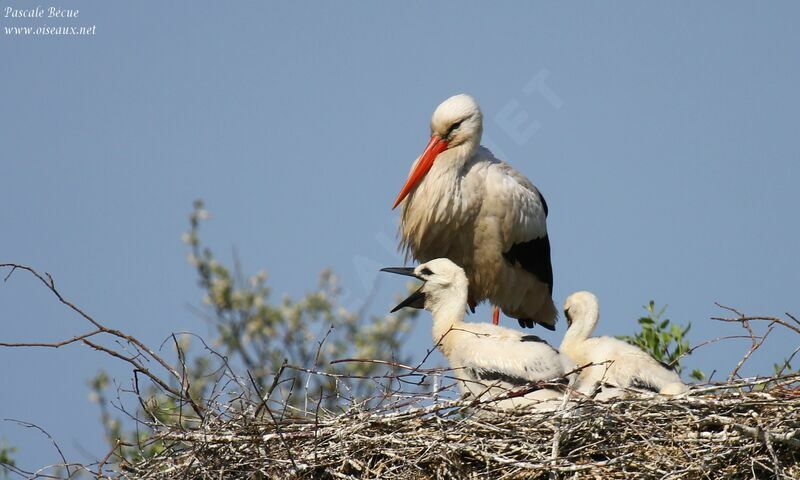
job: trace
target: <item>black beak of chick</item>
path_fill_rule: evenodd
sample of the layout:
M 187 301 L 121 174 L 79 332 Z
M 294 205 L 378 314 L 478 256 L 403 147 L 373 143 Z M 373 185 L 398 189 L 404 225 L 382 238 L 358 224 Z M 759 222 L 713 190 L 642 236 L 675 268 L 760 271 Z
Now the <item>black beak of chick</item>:
M 414 267 L 387 267 L 380 270 L 380 271 L 397 274 L 401 275 L 414 277 L 419 279 L 424 280 L 415 273 Z
M 391 314 L 403 308 L 408 307 L 412 308 L 423 309 L 425 305 L 425 294 L 422 290 L 424 283 L 423 285 L 399 304 L 392 309 Z M 402 275 L 414 277 L 424 281 L 424 280 L 416 274 L 413 267 L 389 267 L 381 269 L 381 271 Z

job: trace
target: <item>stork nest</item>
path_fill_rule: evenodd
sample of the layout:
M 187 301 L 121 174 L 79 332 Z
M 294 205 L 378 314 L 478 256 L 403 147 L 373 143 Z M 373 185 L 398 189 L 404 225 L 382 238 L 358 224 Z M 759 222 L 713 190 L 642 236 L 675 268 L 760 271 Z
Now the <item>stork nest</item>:
M 778 325 L 800 335 L 800 320 L 786 313 L 788 318 L 746 316 L 734 309 L 719 305 L 737 316 L 711 319 L 740 324 L 749 335 L 723 337 L 705 342 L 690 350 L 727 338 L 750 338 L 752 343 L 724 384 L 695 386 L 689 394 L 672 397 L 635 395 L 602 403 L 570 390 L 547 413 L 531 407 L 503 411 L 488 400 L 443 398 L 456 390 L 457 382 L 451 369 L 421 368 L 426 358 L 416 367 L 378 360 L 341 359 L 330 363 L 369 362 L 387 366 L 387 375 L 363 376 L 313 370 L 283 363 L 267 393 L 251 376 L 249 384 L 235 373 L 226 357 L 205 346 L 222 364 L 208 379 L 206 396 L 192 391 L 184 353 L 175 335 L 171 335 L 179 361 L 174 364 L 133 336 L 102 324 L 60 295 L 51 276 L 20 264 L 0 264 L 10 270 L 6 279 L 16 270 L 28 271 L 72 311 L 91 324 L 91 330 L 58 342 L 0 343 L 0 347 L 62 347 L 79 343 L 129 364 L 134 372 L 131 390 L 118 388 L 138 401 L 136 413 L 127 412 L 122 401 L 116 406 L 137 423 L 133 441 L 120 438 L 105 458 L 91 465 L 69 463 L 51 436 L 37 425 L 16 421 L 23 426 L 37 428 L 50 438 L 64 463 L 29 472 L 0 457 L 0 478 L 10 471 L 24 478 L 71 478 L 85 474 L 96 478 L 195 479 L 329 478 L 333 479 L 496 478 L 775 478 L 800 478 L 800 373 L 763 378 L 737 379 L 739 370 Z M 286 368 L 306 375 L 303 408 L 292 377 L 286 393 L 281 377 Z M 375 398 L 358 399 L 348 382 L 374 382 Z M 318 382 L 329 397 L 309 398 L 311 374 L 329 381 Z M 749 322 L 768 322 L 766 333 L 757 337 Z M 148 382 L 161 401 L 140 389 L 139 381 Z M 782 372 L 800 351 L 800 346 L 783 363 Z M 506 398 L 525 392 L 507 392 Z M 434 394 L 421 391 L 430 386 Z
M 303 415 L 286 406 L 282 410 L 263 404 L 221 413 L 193 430 L 173 427 L 156 429 L 154 439 L 163 442 L 163 451 L 136 464 L 121 464 L 123 476 L 143 479 L 222 478 L 380 478 L 384 479 L 541 478 L 800 478 L 800 374 L 771 378 L 750 379 L 699 388 L 687 396 L 670 398 L 637 396 L 600 403 L 584 396 L 571 403 L 563 402 L 556 412 L 540 412 L 526 408 L 503 410 L 472 400 L 409 402 L 371 408 L 355 406 L 340 414 L 315 412 Z

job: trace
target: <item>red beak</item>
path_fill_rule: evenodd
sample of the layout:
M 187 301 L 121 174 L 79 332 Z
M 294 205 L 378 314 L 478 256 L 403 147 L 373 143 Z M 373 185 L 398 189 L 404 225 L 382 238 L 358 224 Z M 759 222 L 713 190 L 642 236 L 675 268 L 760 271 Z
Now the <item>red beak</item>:
M 405 198 L 409 193 L 422 179 L 428 172 L 432 166 L 434 161 L 438 154 L 447 149 L 448 142 L 439 136 L 434 134 L 431 138 L 422 155 L 411 173 L 393 205 L 392 209 L 396 208 Z

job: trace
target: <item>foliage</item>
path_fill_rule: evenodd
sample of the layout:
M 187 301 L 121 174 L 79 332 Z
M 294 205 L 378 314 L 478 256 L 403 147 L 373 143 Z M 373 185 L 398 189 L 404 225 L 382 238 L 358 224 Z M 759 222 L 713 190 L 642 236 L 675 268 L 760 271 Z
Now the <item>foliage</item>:
M 267 285 L 267 274 L 263 271 L 245 279 L 237 258 L 232 268 L 218 262 L 211 250 L 200 242 L 199 231 L 200 223 L 209 217 L 201 201 L 196 201 L 190 217 L 190 230 L 182 237 L 191 249 L 188 261 L 196 268 L 200 287 L 204 290 L 203 302 L 207 307 L 206 317 L 218 334 L 215 343 L 222 347 L 226 355 L 241 362 L 262 390 L 267 388 L 271 374 L 279 370 L 285 358 L 290 364 L 303 366 L 312 370 L 329 365 L 330 361 L 348 356 L 367 359 L 390 356 L 402 364 L 411 360 L 401 352 L 404 341 L 411 328 L 411 320 L 416 312 L 406 311 L 386 316 L 373 316 L 366 320 L 362 311 L 352 312 L 337 303 L 341 292 L 338 278 L 328 269 L 320 274 L 316 290 L 297 301 L 286 298 L 275 304 L 269 302 L 270 289 Z M 348 373 L 366 376 L 383 374 L 387 367 L 368 363 L 348 364 Z M 315 396 L 319 396 L 324 383 L 313 378 L 308 386 Z M 370 387 L 364 384 L 355 386 L 356 390 Z
M 793 360 L 794 354 L 788 358 L 784 359 L 781 363 L 777 363 L 773 364 L 774 374 L 776 376 L 781 376 L 786 375 L 795 374 L 799 372 L 798 370 L 793 368 L 791 364 Z M 796 350 L 795 354 L 798 352 Z
M 619 338 L 642 349 L 658 361 L 675 370 L 678 374 L 682 373 L 683 368 L 680 362 L 683 357 L 691 352 L 690 344 L 687 339 L 687 335 L 691 327 L 691 323 L 687 323 L 685 327 L 674 324 L 664 316 L 667 306 L 657 309 L 652 299 L 644 308 L 648 314 L 638 319 L 641 330 L 633 336 L 620 336 Z M 691 378 L 699 381 L 704 379 L 704 375 L 700 370 L 696 369 L 689 374 Z
M 16 448 L 10 446 L 2 439 L 0 439 L 0 478 L 8 478 L 8 470 L 4 467 L 7 465 L 12 467 L 15 465 L 15 461 L 13 460 L 12 455 L 16 450 Z
M 275 374 L 287 364 L 295 367 L 296 376 L 280 378 L 290 384 L 282 402 L 297 407 L 310 404 L 329 409 L 341 408 L 342 398 L 334 394 L 338 380 L 334 377 L 306 373 L 324 369 L 326 373 L 337 374 L 337 367 L 330 361 L 348 357 L 369 359 L 390 357 L 400 364 L 410 361 L 402 349 L 415 312 L 402 312 L 388 316 L 373 316 L 367 319 L 361 311 L 352 312 L 339 304 L 341 289 L 336 276 L 327 269 L 320 274 L 317 289 L 296 301 L 287 297 L 278 302 L 271 301 L 267 275 L 263 270 L 246 278 L 237 258 L 231 266 L 223 265 L 200 239 L 200 225 L 210 217 L 201 201 L 196 201 L 190 217 L 190 228 L 182 237 L 191 249 L 187 260 L 195 268 L 203 294 L 200 315 L 209 322 L 214 332 L 213 346 L 216 354 L 204 343 L 205 354 L 188 355 L 193 337 L 188 335 L 172 335 L 171 341 L 189 378 L 190 391 L 195 398 L 209 399 L 218 394 L 214 390 L 225 376 L 256 387 L 256 391 L 263 392 L 271 388 Z M 110 411 L 109 378 L 101 371 L 90 383 L 94 400 L 99 404 L 108 442 L 123 452 L 120 456 L 131 461 L 158 453 L 164 446 L 159 442 L 142 444 L 149 432 L 142 431 L 125 433 L 119 418 L 115 418 Z M 137 392 L 145 399 L 134 416 L 146 424 L 178 424 L 188 428 L 199 421 L 186 406 L 177 404 L 172 397 L 152 386 L 145 392 Z M 347 375 L 366 378 L 390 375 L 396 367 L 366 362 L 346 363 Z M 347 388 L 352 397 L 370 398 L 375 383 L 356 380 L 348 381 Z M 118 401 L 112 405 L 121 408 L 122 402 Z

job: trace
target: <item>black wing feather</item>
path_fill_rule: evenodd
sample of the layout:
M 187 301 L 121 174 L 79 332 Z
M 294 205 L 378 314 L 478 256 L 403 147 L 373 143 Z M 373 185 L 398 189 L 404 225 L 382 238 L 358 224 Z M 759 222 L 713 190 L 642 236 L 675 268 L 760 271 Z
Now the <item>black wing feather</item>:
M 546 234 L 545 236 L 533 239 L 529 241 L 515 244 L 506 252 L 503 253 L 504 258 L 513 265 L 517 263 L 526 271 L 534 275 L 542 282 L 548 285 L 549 292 L 552 296 L 553 284 L 553 274 L 550 255 L 550 247 L 549 238 Z
M 483 381 L 499 381 L 517 386 L 525 386 L 533 382 L 525 378 L 514 375 L 512 375 L 502 372 L 484 369 L 472 368 L 470 372 L 475 379 Z
M 643 379 L 637 377 L 632 379 L 631 384 L 632 387 L 650 391 L 657 393 L 659 392 L 659 387 Z
M 520 337 L 519 341 L 522 342 L 529 342 L 544 343 L 558 353 L 558 350 L 557 350 L 550 345 L 546 341 L 535 335 L 524 335 Z

